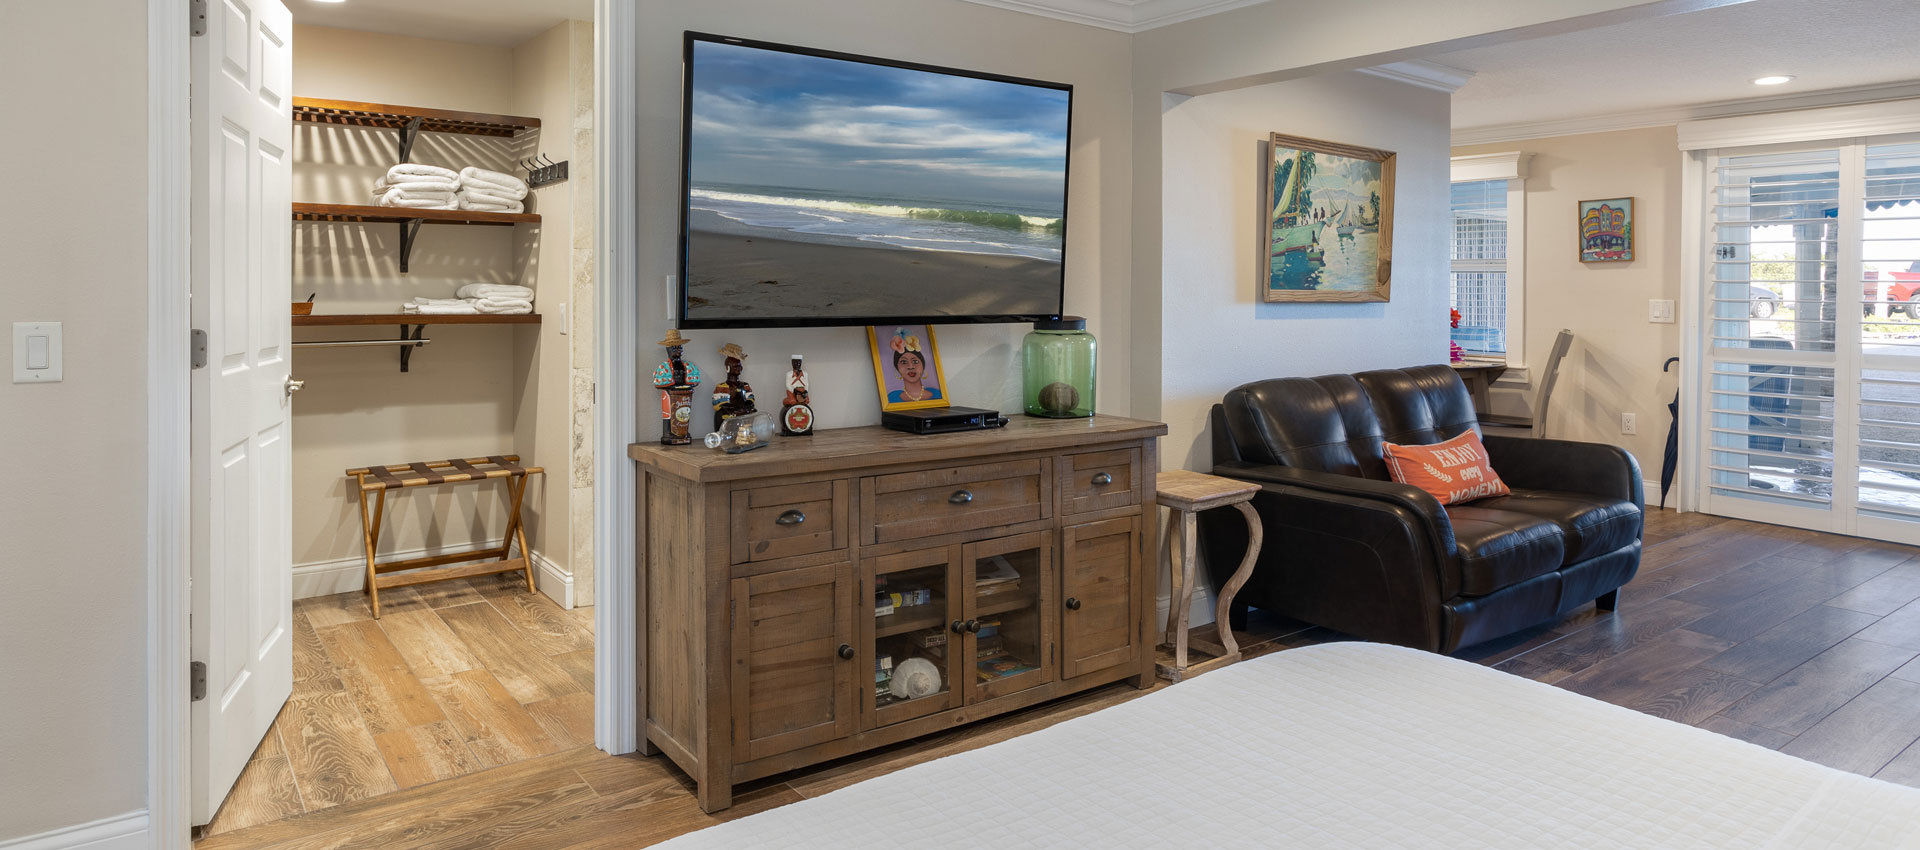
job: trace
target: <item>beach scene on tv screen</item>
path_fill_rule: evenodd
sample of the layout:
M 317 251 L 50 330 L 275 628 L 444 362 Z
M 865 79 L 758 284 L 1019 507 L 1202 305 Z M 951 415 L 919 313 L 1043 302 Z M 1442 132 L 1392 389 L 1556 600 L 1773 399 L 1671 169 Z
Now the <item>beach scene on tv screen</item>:
M 720 320 L 1056 314 L 1060 311 L 1069 94 L 1056 89 L 710 42 L 694 43 L 690 113 L 686 318 Z

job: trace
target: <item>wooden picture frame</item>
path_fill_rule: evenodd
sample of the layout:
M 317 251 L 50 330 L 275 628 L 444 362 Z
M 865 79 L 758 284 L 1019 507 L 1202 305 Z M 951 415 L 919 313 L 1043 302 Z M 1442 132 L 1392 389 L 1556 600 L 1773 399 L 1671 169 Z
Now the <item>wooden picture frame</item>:
M 1396 154 L 1391 151 L 1274 133 L 1268 138 L 1262 180 L 1262 210 L 1256 270 L 1262 302 L 1388 302 L 1391 295 L 1392 239 Z
M 1635 258 L 1634 236 L 1635 224 L 1635 197 L 1629 197 L 1579 201 L 1576 210 L 1576 224 L 1580 236 L 1578 244 L 1579 260 L 1584 263 L 1632 262 Z
M 867 326 L 867 332 L 882 411 L 897 411 L 949 407 L 947 384 L 940 364 L 936 339 L 930 324 Z M 917 369 L 911 366 L 901 369 L 905 357 L 918 354 L 920 361 Z

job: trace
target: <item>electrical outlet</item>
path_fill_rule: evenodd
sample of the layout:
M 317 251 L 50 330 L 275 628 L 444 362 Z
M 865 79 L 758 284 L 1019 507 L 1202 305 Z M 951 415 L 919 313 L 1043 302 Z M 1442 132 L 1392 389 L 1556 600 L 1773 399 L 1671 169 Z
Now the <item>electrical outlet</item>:
M 1625 435 L 1637 435 L 1637 429 L 1636 414 L 1632 413 L 1621 413 L 1621 433 Z

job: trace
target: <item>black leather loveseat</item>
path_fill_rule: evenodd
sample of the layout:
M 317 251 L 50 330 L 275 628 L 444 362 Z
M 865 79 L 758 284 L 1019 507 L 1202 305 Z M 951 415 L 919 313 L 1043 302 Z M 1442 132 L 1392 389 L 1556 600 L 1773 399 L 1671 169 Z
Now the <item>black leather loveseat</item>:
M 1445 507 L 1416 487 L 1390 480 L 1381 444 L 1434 444 L 1479 427 L 1467 390 L 1450 366 L 1437 365 L 1307 378 L 1283 378 L 1247 384 L 1231 391 L 1212 411 L 1213 474 L 1261 483 L 1253 503 L 1264 525 L 1265 541 L 1255 572 L 1235 600 L 1234 619 L 1243 621 L 1249 605 L 1370 640 L 1446 652 L 1518 631 L 1595 601 L 1609 611 L 1639 567 L 1644 506 L 1640 468 L 1631 453 L 1608 445 L 1485 435 L 1491 465 L 1513 494 Z M 1247 527 L 1237 511 L 1201 513 L 1202 539 L 1215 588 L 1222 585 L 1244 553 Z

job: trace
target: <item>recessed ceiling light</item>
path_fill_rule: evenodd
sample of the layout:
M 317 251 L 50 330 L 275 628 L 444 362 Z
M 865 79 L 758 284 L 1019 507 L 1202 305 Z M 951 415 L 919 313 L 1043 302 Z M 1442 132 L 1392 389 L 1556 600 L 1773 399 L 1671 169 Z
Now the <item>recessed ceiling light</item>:
M 1752 84 L 1763 86 L 1771 86 L 1785 84 L 1796 78 L 1791 75 L 1769 75 L 1756 78 L 1752 80 Z

